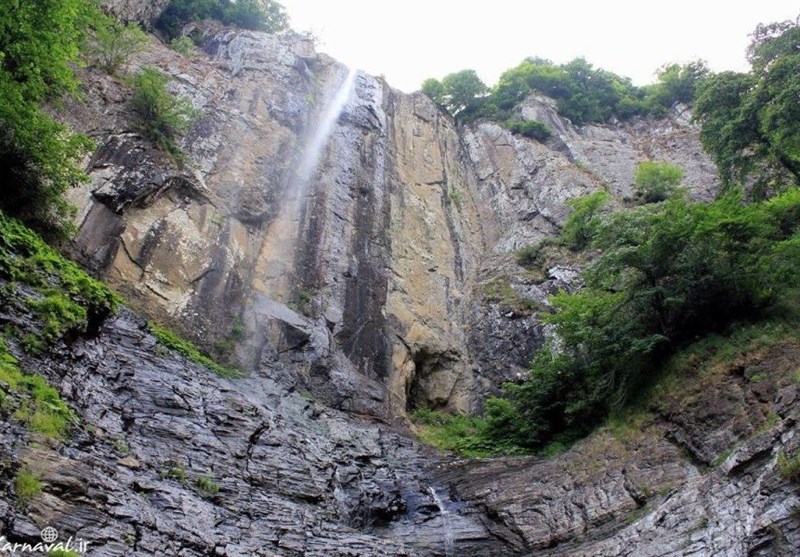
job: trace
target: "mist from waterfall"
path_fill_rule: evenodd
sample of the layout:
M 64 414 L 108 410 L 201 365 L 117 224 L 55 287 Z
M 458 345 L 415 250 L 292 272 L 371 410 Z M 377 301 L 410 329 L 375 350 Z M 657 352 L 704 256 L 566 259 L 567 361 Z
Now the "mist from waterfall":
M 357 72 L 355 69 L 349 69 L 346 77 L 325 109 L 321 116 L 313 134 L 308 137 L 302 151 L 302 158 L 296 170 L 295 175 L 297 182 L 296 187 L 305 190 L 318 165 L 330 135 L 336 123 L 338 118 L 350 97 Z

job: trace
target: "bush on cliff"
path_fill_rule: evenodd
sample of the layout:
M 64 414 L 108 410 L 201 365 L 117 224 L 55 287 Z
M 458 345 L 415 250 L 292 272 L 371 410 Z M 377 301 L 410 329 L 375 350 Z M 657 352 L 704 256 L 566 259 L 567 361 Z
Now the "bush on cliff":
M 136 125 L 143 135 L 155 143 L 165 152 L 176 159 L 180 159 L 182 154 L 176 142 L 177 136 L 186 131 L 196 113 L 188 99 L 178 97 L 169 92 L 166 88 L 170 77 L 153 68 L 143 68 L 132 77 L 133 94 L 130 100 L 130 104 Z
M 156 21 L 155 27 L 165 35 L 169 41 L 180 36 L 183 27 L 190 22 L 206 19 L 212 19 L 245 29 L 275 33 L 288 28 L 288 17 L 283 6 L 274 0 L 172 0 Z
M 556 329 L 558 342 L 542 350 L 533 361 L 529 378 L 524 383 L 506 385 L 504 399 L 488 402 L 488 436 L 498 442 L 536 449 L 553 442 L 568 443 L 587 433 L 633 395 L 666 358 L 685 343 L 743 320 L 759 319 L 765 309 L 788 293 L 800 277 L 800 190 L 792 190 L 769 201 L 745 205 L 740 194 L 731 193 L 711 204 L 691 203 L 679 195 L 667 201 L 610 214 L 594 211 L 587 216 L 576 211 L 571 219 L 589 220 L 581 226 L 592 233 L 587 246 L 601 253 L 582 275 L 586 287 L 574 293 L 562 291 L 551 298 L 556 311 L 544 319 Z

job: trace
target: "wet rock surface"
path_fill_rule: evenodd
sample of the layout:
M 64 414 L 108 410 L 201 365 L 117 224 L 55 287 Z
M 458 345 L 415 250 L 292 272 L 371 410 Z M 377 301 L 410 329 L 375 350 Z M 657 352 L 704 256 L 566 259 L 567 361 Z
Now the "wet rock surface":
M 720 397 L 706 395 L 705 407 L 691 407 L 692 388 L 661 397 L 657 414 L 619 430 L 605 428 L 559 456 L 463 460 L 444 457 L 418 445 L 402 430 L 367 415 L 339 411 L 275 379 L 292 371 L 282 362 L 265 358 L 256 374 L 227 380 L 161 347 L 147 331 L 146 322 L 125 309 L 107 320 L 96 336 L 57 344 L 38 357 L 23 354 L 11 343 L 24 371 L 41 374 L 57 387 L 79 418 L 66 442 L 44 439 L 24 429 L 7 402 L 2 409 L 0 534 L 13 543 L 36 543 L 45 525 L 90 543 L 91 555 L 249 555 L 454 556 L 498 557 L 512 555 L 590 556 L 595 555 L 709 556 L 792 555 L 800 543 L 800 492 L 779 473 L 779 454 L 795 454 L 800 448 L 796 432 L 800 386 L 791 378 L 800 346 L 790 341 L 690 383 L 699 392 L 713 384 Z M 33 472 L 42 481 L 42 492 L 22 501 L 12 481 L 22 467 Z M 710 465 L 694 455 L 695 445 L 675 433 L 694 426 L 707 434 Z M 31 315 L 7 307 L 1 318 L 27 330 Z M 669 418 L 680 404 L 683 411 L 680 422 Z M 386 396 L 386 388 L 375 387 L 373 397 Z M 726 416 L 709 425 L 706 420 L 710 414 Z
M 39 372 L 56 384 L 81 418 L 67 444 L 33 442 L 12 418 L 4 422 L 1 437 L 7 475 L 23 464 L 41 478 L 45 491 L 24 504 L 2 507 L 2 533 L 10 542 L 38 541 L 38 531 L 46 525 L 90 542 L 92 555 L 364 555 L 445 555 L 442 511 L 432 494 L 427 470 L 437 459 L 388 425 L 341 413 L 312 400 L 309 394 L 288 391 L 263 374 L 226 380 L 159 347 L 142 320 L 125 311 L 108 321 L 98 337 L 59 347 L 43 359 L 24 358 L 23 367 Z M 504 555 L 506 544 L 489 533 L 478 518 L 479 512 L 461 503 L 449 523 L 453 538 L 464 550 L 483 555 Z M 11 485 L 6 483 L 4 500 L 15 499 Z M 455 508 L 443 489 L 442 498 Z

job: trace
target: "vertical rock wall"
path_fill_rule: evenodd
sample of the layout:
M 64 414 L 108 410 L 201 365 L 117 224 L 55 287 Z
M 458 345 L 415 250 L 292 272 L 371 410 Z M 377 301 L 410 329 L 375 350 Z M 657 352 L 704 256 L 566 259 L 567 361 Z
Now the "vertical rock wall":
M 358 389 L 330 384 L 374 384 L 387 392 L 379 397 L 396 415 L 418 406 L 474 411 L 505 380 L 522 371 L 543 337 L 534 312 L 514 313 L 486 294 L 487 285 L 499 280 L 519 296 L 544 299 L 559 284 L 555 277 L 537 282 L 513 263 L 512 251 L 556 233 L 568 214 L 567 200 L 604 187 L 624 197 L 637 161 L 662 154 L 691 169 L 686 176 L 714 185 L 713 168 L 699 149 L 695 130 L 676 118 L 625 126 L 576 129 L 558 116 L 546 99 L 529 99 L 521 116 L 546 121 L 557 133 L 546 145 L 517 136 L 490 122 L 459 128 L 420 94 L 404 95 L 376 78 L 358 72 L 350 95 L 306 184 L 298 188 L 297 175 L 309 139 L 348 71 L 300 36 L 234 32 L 207 23 L 195 31 L 205 37 L 204 53 L 190 60 L 156 43 L 130 67 L 155 66 L 172 76 L 171 90 L 190 99 L 201 114 L 184 140 L 185 164 L 175 164 L 131 130 L 124 83 L 106 76 L 88 75 L 88 103 L 72 112 L 73 125 L 97 136 L 99 146 L 90 163 L 92 182 L 72 196 L 81 209 L 76 249 L 80 257 L 153 318 L 174 324 L 218 356 L 252 369 L 279 360 L 293 360 L 295 372 L 287 380 L 313 388 L 339 389 L 338 400 L 358 395 Z M 509 350 L 500 345 L 507 338 L 517 339 Z

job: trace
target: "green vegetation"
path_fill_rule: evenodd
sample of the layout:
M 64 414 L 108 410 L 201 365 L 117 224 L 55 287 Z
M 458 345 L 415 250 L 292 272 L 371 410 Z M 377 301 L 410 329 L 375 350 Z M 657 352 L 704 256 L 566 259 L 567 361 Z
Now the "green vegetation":
M 118 297 L 104 284 L 92 278 L 75 264 L 60 255 L 31 230 L 18 221 L 6 217 L 0 212 L 0 278 L 34 287 L 43 295 L 42 299 L 29 301 L 29 306 L 46 322 L 43 333 L 47 340 L 53 340 L 66 330 L 92 331 L 97 328 L 105 317 L 114 312 L 119 301 Z
M 172 0 L 156 21 L 155 27 L 165 35 L 168 41 L 180 36 L 183 27 L 190 22 L 206 19 L 213 19 L 245 29 L 276 33 L 288 28 L 288 17 L 282 5 L 273 0 Z
M 178 53 L 187 58 L 193 58 L 197 53 L 197 48 L 193 41 L 187 36 L 181 36 L 170 41 L 170 46 Z
M 75 551 L 69 550 L 60 549 L 56 549 L 48 553 L 49 557 L 80 557 L 80 554 Z
M 456 207 L 461 208 L 463 204 L 463 195 L 461 191 L 457 189 L 452 189 L 448 194 L 449 199 L 451 200 Z
M 19 501 L 24 504 L 41 493 L 43 486 L 41 481 L 33 472 L 26 468 L 21 468 L 17 473 L 14 480 L 15 490 Z
M 510 121 L 503 125 L 514 134 L 518 134 L 542 142 L 546 141 L 551 135 L 549 128 L 545 125 L 539 122 L 533 121 L 520 121 L 516 122 Z
M 517 448 L 509 445 L 503 446 L 499 445 L 487 436 L 486 432 L 487 424 L 485 419 L 475 416 L 454 415 L 441 411 L 437 411 L 419 407 L 410 414 L 411 421 L 417 426 L 417 433 L 421 441 L 441 450 L 468 457 L 486 457 L 501 453 L 512 454 L 518 452 Z
M 194 484 L 196 488 L 202 495 L 207 496 L 211 496 L 215 495 L 220 491 L 220 487 L 213 477 L 209 475 L 205 475 L 197 478 Z
M 60 396 L 57 390 L 48 384 L 41 376 L 24 374 L 19 368 L 16 358 L 10 353 L 4 340 L 0 339 L 0 384 L 2 384 L 2 408 L 9 408 L 9 395 L 13 394 L 18 400 L 18 405 L 13 416 L 27 425 L 32 431 L 52 439 L 65 439 L 70 425 L 75 421 L 75 416 Z
M 497 278 L 483 285 L 483 291 L 484 299 L 490 302 L 494 302 L 520 315 L 529 315 L 538 308 L 536 302 L 521 295 L 512 287 L 508 279 L 502 278 Z
M 800 185 L 800 109 L 797 99 L 800 94 L 800 29 L 796 22 L 788 21 L 767 25 L 758 25 L 747 53 L 753 69 L 748 73 L 724 72 L 710 76 L 701 84 L 697 92 L 694 117 L 702 124 L 701 141 L 719 168 L 721 178 L 726 186 L 750 184 L 754 198 L 764 198 L 787 187 Z
M 557 241 L 574 251 L 582 250 L 591 242 L 597 233 L 597 229 L 602 221 L 600 217 L 605 205 L 610 201 L 611 195 L 604 191 L 598 191 L 592 194 L 574 199 L 568 202 L 572 210 L 570 217 L 565 224 Z
M 443 80 L 429 79 L 422 84 L 422 92 L 460 121 L 470 121 L 481 118 L 503 121 L 508 120 L 513 109 L 532 93 L 537 92 L 556 99 L 558 112 L 578 125 L 627 119 L 639 115 L 662 115 L 676 102 L 690 103 L 698 84 L 708 72 L 704 62 L 693 62 L 682 66 L 677 64 L 667 65 L 659 69 L 657 84 L 638 88 L 628 79 L 604 70 L 595 68 L 582 57 L 560 65 L 541 58 L 528 58 L 514 68 L 507 70 L 493 89 L 488 88 L 471 69 L 447 75 Z M 543 130 L 535 130 L 538 139 Z
M 44 327 L 41 333 L 42 337 L 46 341 L 54 341 L 68 331 L 84 332 L 88 323 L 86 309 L 73 301 L 58 290 L 51 290 L 46 293 L 44 298 L 39 299 L 33 298 L 27 298 L 26 303 L 37 315 L 38 319 L 44 323 Z
M 154 142 L 165 152 L 177 160 L 182 159 L 182 154 L 176 143 L 177 136 L 187 131 L 196 113 L 188 99 L 178 97 L 167 91 L 166 87 L 169 81 L 168 76 L 153 68 L 143 68 L 132 77 L 133 94 L 130 103 L 137 127 L 144 136 Z
M 21 219 L 54 241 L 70 236 L 73 211 L 61 195 L 66 189 L 87 179 L 79 161 L 93 144 L 87 137 L 70 134 L 65 126 L 57 122 L 40 107 L 44 103 L 53 103 L 64 95 L 76 92 L 78 84 L 74 69 L 90 23 L 100 15 L 94 3 L 89 0 L 63 0 L 56 2 L 3 2 L 0 6 L 0 131 L 0 181 L 4 189 L 0 199 L 0 210 Z
M 479 109 L 484 105 L 484 97 L 489 91 L 488 87 L 482 82 L 474 70 L 464 70 L 446 76 L 441 82 L 432 78 L 425 81 L 422 85 L 422 92 L 429 96 L 435 103 L 443 107 L 454 116 L 465 118 L 477 116 Z
M 800 483 L 800 452 L 791 457 L 784 452 L 783 452 L 778 455 L 777 461 L 779 472 L 783 478 L 794 483 Z
M 222 377 L 228 377 L 228 378 L 241 376 L 241 372 L 237 369 L 221 365 L 202 352 L 188 340 L 182 338 L 172 331 L 161 327 L 151 322 L 148 325 L 151 332 L 161 344 L 180 353 L 188 359 L 192 361 L 208 368 Z
M 552 442 L 567 443 L 581 437 L 639 391 L 660 363 L 689 341 L 723 329 L 736 321 L 756 319 L 788 292 L 799 276 L 800 236 L 800 191 L 793 190 L 766 202 L 746 205 L 738 195 L 730 194 L 711 204 L 690 203 L 678 195 L 661 203 L 603 215 L 597 202 L 588 205 L 592 211 L 574 212 L 564 231 L 580 230 L 573 245 L 584 245 L 602 252 L 583 274 L 585 288 L 573 294 L 562 292 L 551 298 L 557 311 L 544 319 L 555 326 L 562 346 L 545 348 L 534 359 L 530 378 L 522 384 L 506 385 L 504 398 L 488 402 L 488 436 L 501 442 L 537 450 Z
M 173 479 L 178 481 L 182 484 L 186 484 L 187 480 L 187 476 L 186 471 L 184 467 L 179 465 L 167 465 L 169 466 L 160 472 L 160 477 L 163 479 Z
M 96 23 L 94 33 L 90 43 L 90 57 L 96 65 L 108 73 L 113 75 L 135 54 L 142 51 L 147 42 L 147 36 L 138 25 L 132 23 L 124 24 L 108 16 L 101 16 Z
M 672 196 L 683 178 L 684 172 L 681 168 L 666 162 L 644 161 L 637 166 L 635 178 L 635 185 L 637 192 L 637 197 L 645 203 L 655 203 L 664 201 Z

